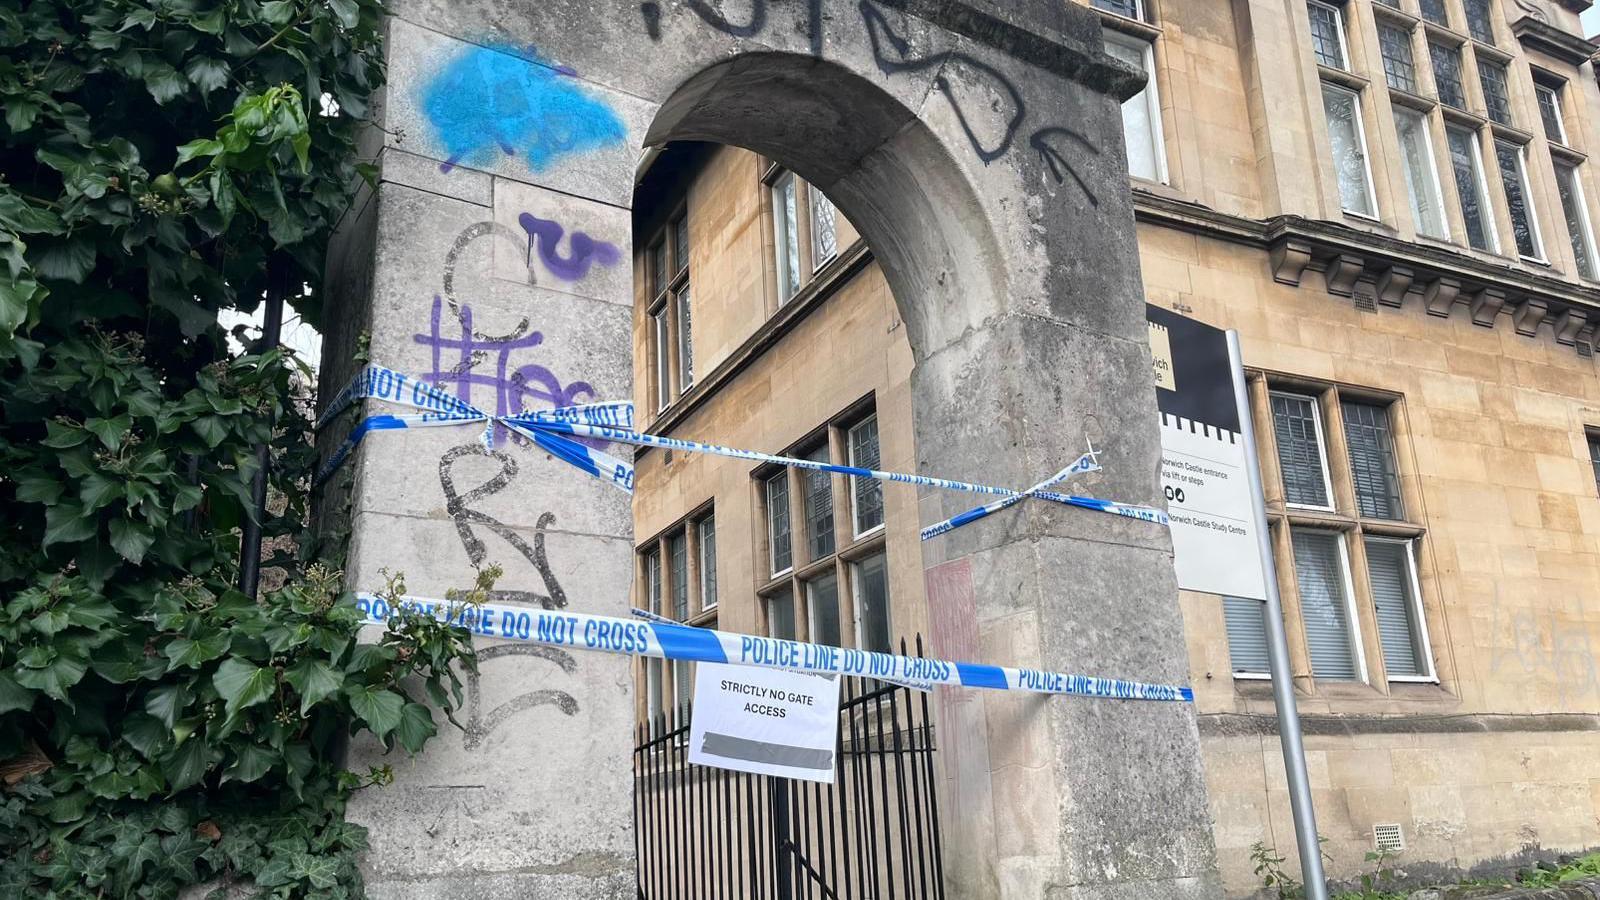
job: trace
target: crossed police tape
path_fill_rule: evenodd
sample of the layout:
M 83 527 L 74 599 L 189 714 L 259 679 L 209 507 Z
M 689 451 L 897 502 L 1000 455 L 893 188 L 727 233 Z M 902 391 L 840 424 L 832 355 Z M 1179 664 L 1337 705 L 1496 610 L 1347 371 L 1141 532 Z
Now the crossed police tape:
M 317 483 L 325 482 L 370 432 L 426 427 L 485 424 L 480 441 L 492 450 L 495 424 L 502 425 L 577 469 L 632 493 L 634 478 L 633 465 L 573 439 L 580 438 L 709 454 L 795 468 L 1001 497 L 921 530 L 921 540 L 927 540 L 1031 498 L 1164 525 L 1170 521 L 1162 510 L 1049 490 L 1073 476 L 1100 470 L 1093 447 L 1068 466 L 1028 490 L 1022 491 L 920 475 L 883 471 L 782 456 L 636 432 L 633 405 L 627 401 L 590 404 L 503 416 L 490 414 L 425 381 L 370 363 L 332 400 L 315 425 L 319 431 L 346 408 L 366 398 L 424 411 L 407 415 L 377 414 L 360 421 L 319 470 Z
M 1186 687 L 899 655 L 724 632 L 659 621 L 636 621 L 622 618 L 494 604 L 473 605 L 436 599 L 402 598 L 397 606 L 381 596 L 362 592 L 355 601 L 369 624 L 385 625 L 401 610 L 420 612 L 480 634 L 550 646 L 683 661 L 727 663 L 800 672 L 859 676 L 917 685 L 939 685 L 1128 700 L 1193 702 L 1193 689 Z

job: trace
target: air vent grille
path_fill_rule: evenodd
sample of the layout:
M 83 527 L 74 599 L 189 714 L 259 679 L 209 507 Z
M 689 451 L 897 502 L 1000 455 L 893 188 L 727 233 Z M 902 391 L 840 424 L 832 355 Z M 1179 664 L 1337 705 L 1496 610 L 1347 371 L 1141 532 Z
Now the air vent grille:
M 1402 852 L 1405 848 L 1403 833 L 1401 824 L 1377 824 L 1373 829 L 1375 848 L 1379 851 L 1394 853 Z

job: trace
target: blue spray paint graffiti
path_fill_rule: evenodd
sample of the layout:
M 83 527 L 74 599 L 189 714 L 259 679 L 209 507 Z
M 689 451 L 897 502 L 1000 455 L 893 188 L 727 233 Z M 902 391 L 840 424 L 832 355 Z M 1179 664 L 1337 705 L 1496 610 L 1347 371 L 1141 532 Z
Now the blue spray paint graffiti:
M 597 149 L 620 142 L 625 136 L 625 125 L 608 105 L 571 81 L 572 69 L 547 65 L 531 52 L 504 45 L 493 47 L 472 46 L 449 63 L 422 88 L 421 106 L 437 140 L 447 153 L 444 172 L 458 164 L 487 165 L 497 150 L 508 155 L 523 154 L 531 171 L 541 171 L 565 155 Z

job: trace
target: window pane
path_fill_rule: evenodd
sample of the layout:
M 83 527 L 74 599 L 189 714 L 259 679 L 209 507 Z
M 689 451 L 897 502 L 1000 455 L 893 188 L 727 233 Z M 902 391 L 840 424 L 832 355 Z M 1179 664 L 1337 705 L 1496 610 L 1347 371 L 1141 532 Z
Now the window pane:
M 1490 0 L 1464 0 L 1468 29 L 1472 37 L 1486 43 L 1494 43 L 1494 35 L 1490 17 Z
M 792 596 L 786 595 L 767 598 L 768 633 L 770 637 L 786 640 L 797 640 L 795 624 L 794 606 Z
M 677 294 L 678 336 L 678 343 L 681 390 L 687 391 L 694 383 L 693 363 L 691 296 L 690 286 L 686 283 Z
M 837 576 L 829 574 L 807 583 L 807 595 L 810 612 L 810 642 L 837 647 L 841 644 Z
M 1223 606 L 1232 670 L 1236 673 L 1265 674 L 1270 672 L 1265 620 L 1265 601 L 1245 598 L 1223 597 Z
M 646 609 L 654 614 L 665 614 L 662 605 L 662 586 L 661 557 L 658 549 L 646 555 Z
M 1507 74 L 1503 66 L 1486 62 L 1479 62 L 1480 80 L 1483 88 L 1488 116 L 1491 120 L 1501 124 L 1511 125 L 1511 115 L 1508 95 Z
M 686 217 L 681 217 L 673 222 L 674 272 L 681 272 L 687 267 L 689 258 L 689 236 Z
M 699 568 L 701 591 L 701 609 L 708 609 L 716 606 L 718 602 L 716 564 L 716 541 L 715 520 L 709 516 L 699 522 Z
M 1138 0 L 1093 0 L 1093 5 L 1098 8 L 1131 18 L 1139 18 Z
M 653 295 L 658 295 L 667 289 L 669 279 L 669 274 L 667 268 L 667 255 L 668 249 L 664 240 L 656 243 L 649 249 L 651 279 L 650 288 Z
M 806 533 L 809 561 L 819 560 L 833 553 L 835 547 L 832 484 L 831 475 L 827 472 L 811 470 L 801 470 L 801 476 L 805 489 L 805 509 Z M 829 462 L 828 447 L 824 444 L 805 455 L 805 459 L 825 463 Z
M 671 390 L 669 356 L 670 349 L 669 338 L 669 328 L 666 307 L 653 313 L 654 331 L 654 351 L 656 364 L 657 404 L 658 410 L 667 408 L 671 400 Z
M 1590 435 L 1587 439 L 1588 446 L 1590 454 L 1592 468 L 1596 481 L 1597 491 L 1600 491 L 1600 438 Z
M 791 531 L 789 517 L 789 498 L 787 472 L 782 471 L 767 480 L 766 486 L 770 558 L 772 575 L 778 575 L 792 567 Z
M 688 619 L 687 563 L 686 536 L 680 532 L 668 538 L 669 569 L 672 587 L 672 599 L 673 618 L 682 621 Z
M 1493 251 L 1496 247 L 1489 224 L 1487 200 L 1485 196 L 1477 139 L 1474 133 L 1458 128 L 1447 128 L 1447 135 L 1453 171 L 1467 236 L 1471 248 Z
M 1580 276 L 1592 279 L 1596 277 L 1596 265 L 1592 232 L 1577 169 L 1572 166 L 1557 164 L 1555 169 L 1559 194 L 1566 226 Z
M 879 552 L 852 565 L 855 596 L 859 626 L 857 638 L 859 647 L 870 651 L 893 652 L 890 630 L 888 581 L 885 554 Z
M 1302 613 L 1314 677 L 1332 680 L 1357 680 L 1358 668 L 1351 635 L 1345 580 L 1339 545 L 1342 538 L 1333 533 L 1294 529 L 1291 533 L 1295 568 Z
M 647 714 L 652 720 L 662 715 L 664 708 L 664 694 L 663 675 L 664 663 L 663 659 L 649 658 L 646 662 L 646 682 Z
M 786 173 L 775 182 L 772 189 L 775 228 L 778 295 L 781 303 L 791 298 L 799 288 L 799 275 L 800 271 L 796 201 L 796 182 L 793 175 Z
M 1444 0 L 1420 0 L 1419 5 L 1422 16 L 1429 21 L 1438 24 L 1448 26 L 1448 17 Z
M 1461 58 L 1459 50 L 1430 41 L 1429 46 L 1430 57 L 1434 70 L 1436 89 L 1441 102 L 1459 109 L 1465 109 L 1465 98 L 1461 78 Z
M 1418 93 L 1416 81 L 1411 35 L 1408 30 L 1388 25 L 1379 25 L 1379 31 L 1381 52 L 1387 83 L 1392 87 L 1412 93 Z
M 1278 453 L 1287 503 L 1321 507 L 1330 506 L 1323 466 L 1323 454 L 1316 401 L 1310 397 L 1273 393 L 1271 399 Z
M 1310 2 L 1308 6 L 1313 53 L 1319 64 L 1340 69 L 1346 68 L 1341 38 L 1341 16 L 1337 9 L 1318 2 Z
M 1148 45 L 1143 42 L 1106 32 L 1105 49 L 1107 54 L 1147 74 L 1146 88 L 1121 105 L 1130 175 L 1154 181 L 1160 180 L 1159 155 L 1162 151 L 1158 136 L 1157 125 L 1159 110 L 1155 100 L 1154 75 L 1147 69 Z
M 1352 477 L 1358 510 L 1361 516 L 1397 520 L 1403 518 L 1389 413 L 1385 406 L 1346 401 L 1342 406 Z
M 1528 195 L 1523 169 L 1521 147 L 1502 141 L 1495 141 L 1495 148 L 1516 244 L 1519 254 L 1528 257 L 1542 258 L 1531 199 Z
M 837 255 L 836 211 L 833 205 L 821 191 L 812 186 L 808 190 L 811 212 L 814 267 L 819 269 Z
M 677 660 L 672 663 L 675 679 L 675 704 L 680 712 L 685 711 L 691 706 L 694 686 L 692 664 L 683 660 Z
M 884 520 L 882 493 L 882 484 L 878 479 L 852 476 L 853 509 L 855 534 L 862 534 L 882 524 Z M 874 415 L 852 427 L 848 432 L 849 454 L 849 464 L 854 467 L 875 470 L 880 466 L 878 426 Z
M 1410 551 L 1407 543 L 1370 539 L 1365 542 L 1370 583 L 1375 607 L 1377 625 L 1386 669 L 1389 676 L 1424 676 L 1429 674 L 1428 654 L 1416 616 L 1416 599 L 1413 594 Z
M 1420 114 L 1395 106 L 1395 119 L 1398 139 L 1404 164 L 1403 169 L 1415 225 L 1420 234 L 1440 238 L 1448 237 L 1426 118 Z
M 1337 173 L 1342 208 L 1350 212 L 1370 216 L 1375 214 L 1369 188 L 1366 155 L 1360 119 L 1360 110 L 1357 94 L 1324 84 L 1322 91 L 1333 160 Z
M 1555 89 L 1536 85 L 1536 94 L 1544 130 L 1548 139 L 1563 144 L 1567 143 L 1558 95 Z

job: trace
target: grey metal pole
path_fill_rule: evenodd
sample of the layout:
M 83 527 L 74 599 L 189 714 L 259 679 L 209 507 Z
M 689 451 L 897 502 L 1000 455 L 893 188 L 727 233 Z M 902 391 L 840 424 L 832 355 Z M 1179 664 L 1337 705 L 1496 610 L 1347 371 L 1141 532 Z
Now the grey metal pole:
M 1328 900 L 1327 884 L 1322 865 L 1321 853 L 1288 654 L 1287 639 L 1261 479 L 1252 418 L 1249 407 L 1238 331 L 1228 330 L 1227 337 L 1231 369 L 1246 460 L 1246 469 L 1265 580 L 1266 604 L 1266 627 L 1270 669 L 1297 843 L 1307 900 Z

